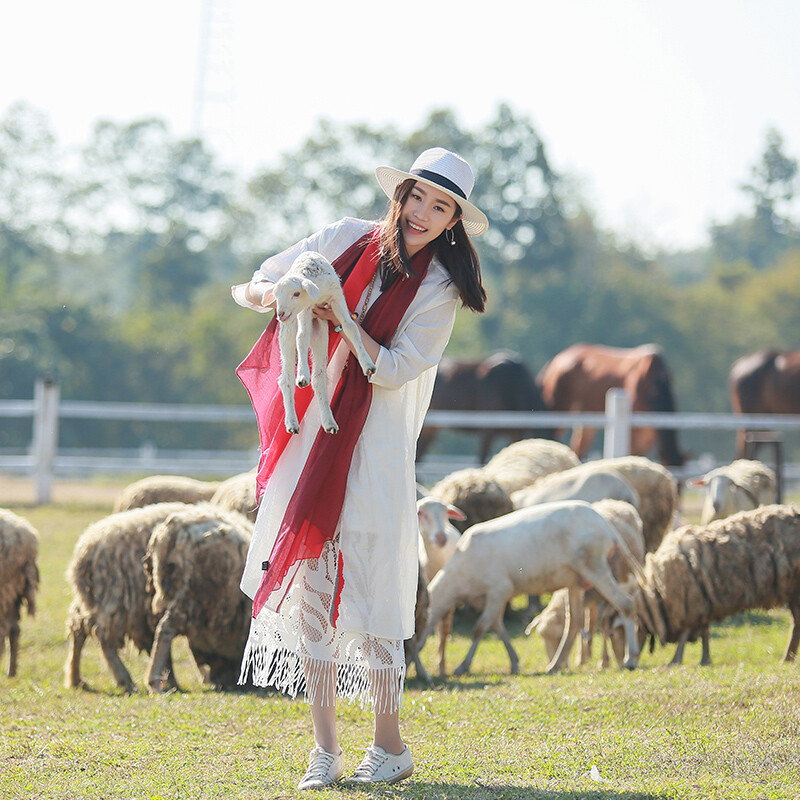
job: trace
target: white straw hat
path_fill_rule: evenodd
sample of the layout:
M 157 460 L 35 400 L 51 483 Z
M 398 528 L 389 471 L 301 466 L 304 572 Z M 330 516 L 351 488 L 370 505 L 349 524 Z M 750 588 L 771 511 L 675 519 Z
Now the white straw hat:
M 462 222 L 467 233 L 472 236 L 477 236 L 485 232 L 488 227 L 488 220 L 485 214 L 467 200 L 474 186 L 474 175 L 468 163 L 458 155 L 443 148 L 437 147 L 426 150 L 420 154 L 408 172 L 385 166 L 378 166 L 375 171 L 378 182 L 388 197 L 392 198 L 397 185 L 410 178 L 434 186 L 447 194 L 457 202 L 463 213 Z

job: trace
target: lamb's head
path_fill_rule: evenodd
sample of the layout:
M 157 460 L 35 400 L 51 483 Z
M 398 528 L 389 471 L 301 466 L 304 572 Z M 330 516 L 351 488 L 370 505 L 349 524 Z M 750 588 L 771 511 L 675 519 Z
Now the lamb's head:
M 320 297 L 320 290 L 314 282 L 306 278 L 295 275 L 288 274 L 275 283 L 271 294 L 275 301 L 277 317 L 280 323 L 286 322 L 300 312 L 316 303 Z
M 426 542 L 440 548 L 445 546 L 447 542 L 446 527 L 448 519 L 465 520 L 466 516 L 461 510 L 450 504 L 444 503 L 431 497 L 425 497 L 417 501 L 419 530 L 422 537 Z

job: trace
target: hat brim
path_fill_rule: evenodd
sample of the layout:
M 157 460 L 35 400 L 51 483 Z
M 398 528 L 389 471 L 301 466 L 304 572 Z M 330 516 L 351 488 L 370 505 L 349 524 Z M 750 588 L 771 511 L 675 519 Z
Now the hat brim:
M 462 212 L 462 221 L 465 231 L 471 236 L 478 236 L 484 233 L 488 228 L 488 220 L 485 214 L 463 197 L 431 180 L 400 170 L 387 166 L 378 166 L 375 171 L 376 177 L 381 188 L 390 199 L 394 197 L 395 190 L 399 184 L 408 179 L 414 180 L 431 186 L 451 197 L 459 206 Z

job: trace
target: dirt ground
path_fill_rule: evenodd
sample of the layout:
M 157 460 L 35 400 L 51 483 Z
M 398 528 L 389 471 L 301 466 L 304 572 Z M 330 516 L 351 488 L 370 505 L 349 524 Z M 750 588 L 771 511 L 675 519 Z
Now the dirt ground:
M 110 509 L 119 493 L 132 480 L 126 479 L 112 480 L 108 479 L 98 480 L 76 480 L 56 479 L 52 491 L 52 502 L 58 504 L 107 505 Z M 36 488 L 33 478 L 24 476 L 0 474 L 0 506 L 32 506 L 36 504 Z

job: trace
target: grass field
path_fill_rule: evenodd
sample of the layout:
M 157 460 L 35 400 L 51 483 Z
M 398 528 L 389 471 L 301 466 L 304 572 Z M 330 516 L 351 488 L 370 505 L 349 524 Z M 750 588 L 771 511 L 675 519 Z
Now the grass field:
M 321 798 L 361 797 L 450 798 L 461 800 L 597 798 L 643 800 L 670 798 L 797 798 L 800 794 L 800 666 L 780 662 L 788 634 L 788 613 L 782 610 L 741 615 L 713 628 L 711 667 L 698 668 L 699 644 L 687 647 L 686 666 L 666 669 L 672 648 L 643 654 L 640 670 L 625 674 L 588 665 L 554 677 L 543 674 L 546 658 L 540 638 L 523 636 L 526 619 L 519 613 L 509 626 L 521 660 L 521 676 L 508 676 L 508 659 L 501 644 L 490 635 L 479 648 L 471 676 L 427 686 L 409 679 L 402 713 L 404 734 L 415 756 L 416 770 L 409 782 L 370 791 L 342 786 L 315 794 Z M 4 498 L 0 486 L 0 503 L 29 519 L 40 532 L 41 587 L 36 619 L 24 618 L 19 675 L 14 679 L 0 676 L 0 798 L 169 798 L 294 798 L 311 744 L 307 705 L 270 693 L 216 693 L 203 686 L 181 641 L 175 670 L 185 691 L 164 696 L 123 695 L 112 682 L 95 643 L 87 643 L 82 669 L 92 691 L 67 690 L 61 683 L 66 651 L 64 624 L 70 594 L 63 573 L 82 528 L 110 511 L 113 491 L 82 488 L 56 492 L 56 503 L 38 508 L 16 495 Z M 356 765 L 371 737 L 371 717 L 354 706 L 340 708 L 341 738 L 349 771 Z M 454 666 L 467 650 L 469 627 L 462 623 L 447 655 Z M 122 657 L 141 686 L 147 657 L 128 649 Z M 423 655 L 432 671 L 435 645 L 429 642 Z

